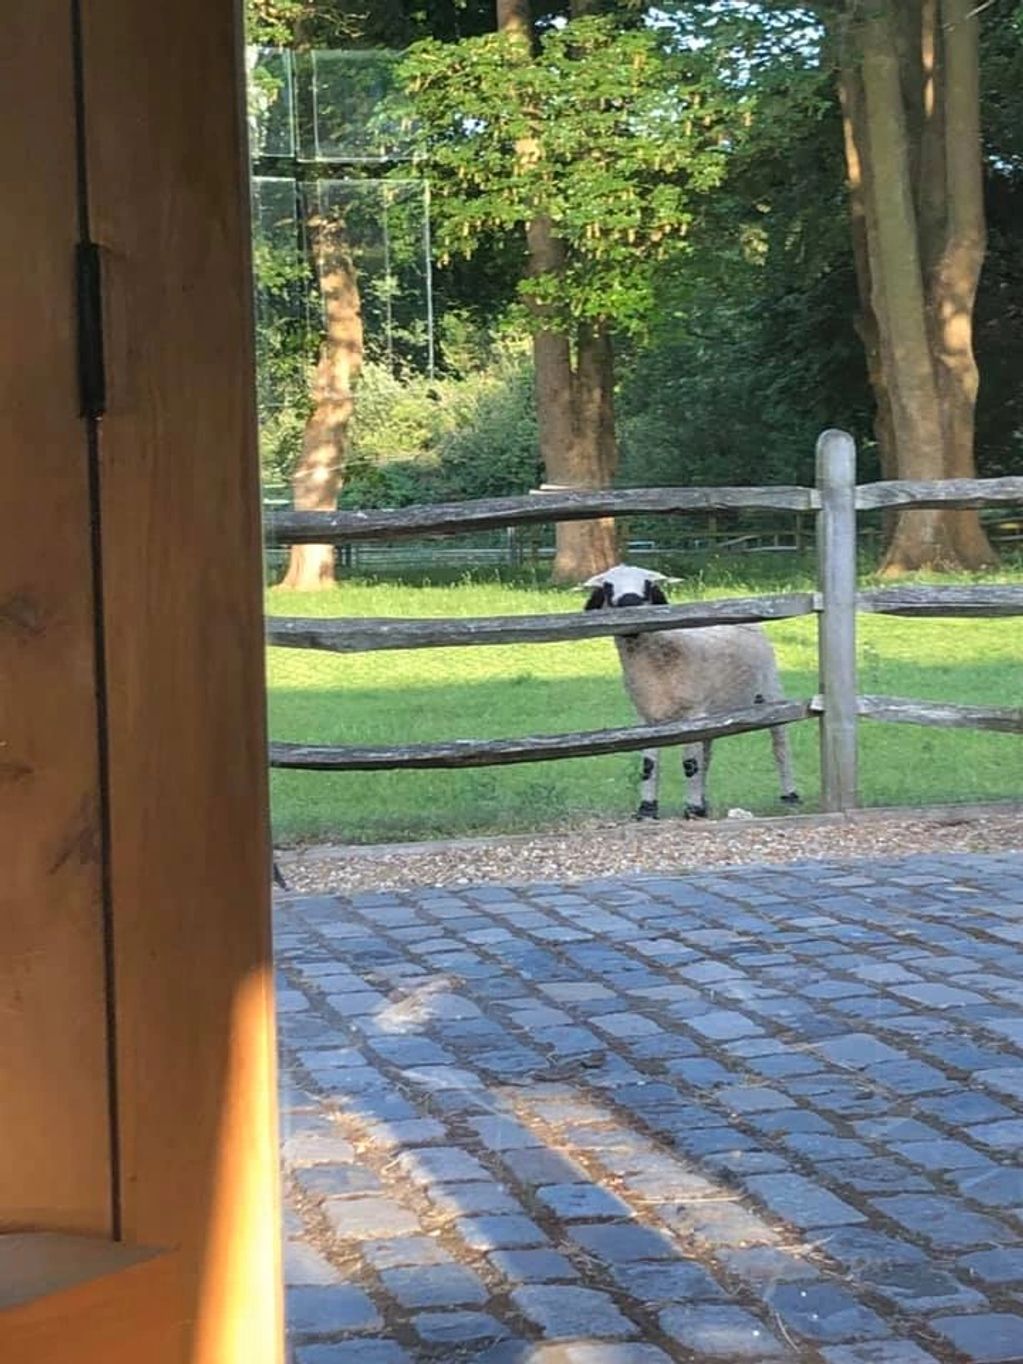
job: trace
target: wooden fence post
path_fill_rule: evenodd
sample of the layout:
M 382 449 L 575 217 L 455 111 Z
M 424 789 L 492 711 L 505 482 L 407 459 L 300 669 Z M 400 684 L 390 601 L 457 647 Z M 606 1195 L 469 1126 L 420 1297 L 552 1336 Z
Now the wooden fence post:
M 840 811 L 857 806 L 857 743 L 856 600 L 857 554 L 855 493 L 856 479 L 856 449 L 852 436 L 834 428 L 821 434 L 816 446 L 816 480 L 821 502 L 818 530 L 818 557 L 821 604 L 819 619 L 819 687 L 823 700 L 820 734 L 822 805 L 826 811 Z

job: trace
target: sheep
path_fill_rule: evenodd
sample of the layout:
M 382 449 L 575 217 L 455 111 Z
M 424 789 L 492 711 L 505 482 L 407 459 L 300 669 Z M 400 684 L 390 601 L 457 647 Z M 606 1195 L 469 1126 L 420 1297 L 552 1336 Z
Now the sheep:
M 615 637 L 627 692 L 642 720 L 652 725 L 685 718 L 698 719 L 717 713 L 783 699 L 774 650 L 762 628 L 756 624 L 704 627 Z M 668 604 L 661 584 L 669 581 L 663 573 L 620 564 L 588 579 L 583 586 L 592 590 L 584 610 Z M 684 746 L 683 770 L 688 785 L 684 816 L 688 819 L 707 817 L 707 776 L 712 742 L 708 740 Z M 659 749 L 653 748 L 642 753 L 641 798 L 636 816 L 638 820 L 658 819 Z M 781 801 L 797 805 L 789 740 L 783 727 L 769 731 L 781 784 Z

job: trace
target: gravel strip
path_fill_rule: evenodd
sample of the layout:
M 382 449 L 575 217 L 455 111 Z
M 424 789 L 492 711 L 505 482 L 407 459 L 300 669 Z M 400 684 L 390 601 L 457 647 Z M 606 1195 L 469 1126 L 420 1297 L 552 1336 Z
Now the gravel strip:
M 663 874 L 749 863 L 779 863 L 818 859 L 859 859 L 929 853 L 1023 851 L 1023 807 L 1002 805 L 859 811 L 849 815 L 791 816 L 772 819 L 733 818 L 698 824 L 674 819 L 651 824 L 594 822 L 540 835 L 397 845 L 316 847 L 278 852 L 278 861 L 290 890 L 301 893 L 348 892 L 491 883 L 514 885 L 546 881 L 566 883 L 630 874 Z

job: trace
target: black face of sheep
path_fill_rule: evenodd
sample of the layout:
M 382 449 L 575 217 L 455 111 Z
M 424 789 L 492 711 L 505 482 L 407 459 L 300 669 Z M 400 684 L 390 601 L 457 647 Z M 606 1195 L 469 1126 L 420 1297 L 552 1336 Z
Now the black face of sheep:
M 588 580 L 584 585 L 593 589 L 584 606 L 585 610 L 602 609 L 606 607 L 622 608 L 649 605 L 667 605 L 668 600 L 659 584 L 666 580 L 662 574 L 626 565 L 618 565 Z

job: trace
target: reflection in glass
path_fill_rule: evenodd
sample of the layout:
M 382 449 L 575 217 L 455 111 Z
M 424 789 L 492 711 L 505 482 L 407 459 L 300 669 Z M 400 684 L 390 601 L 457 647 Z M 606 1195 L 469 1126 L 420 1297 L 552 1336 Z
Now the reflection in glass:
M 247 92 L 247 107 L 251 157 L 255 159 L 266 157 L 293 157 L 295 153 L 295 132 L 294 71 L 292 53 L 284 49 L 248 47 L 245 52 L 248 73 Z
M 299 159 L 353 163 L 371 163 L 406 160 L 410 155 L 409 139 L 399 101 L 395 77 L 398 54 L 379 50 L 355 50 L 347 51 L 313 51 L 310 62 L 312 116 L 311 139 L 303 129 Z

